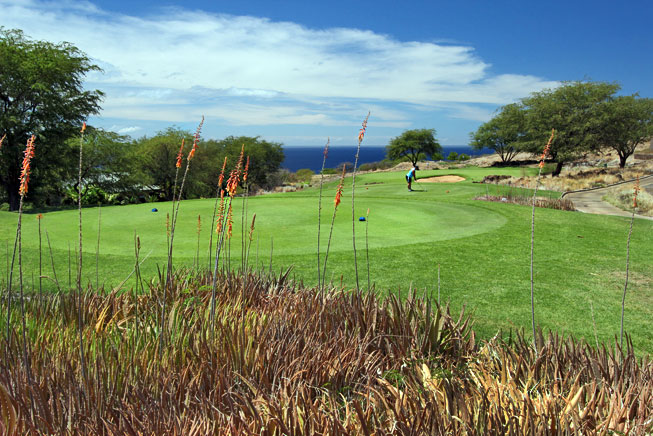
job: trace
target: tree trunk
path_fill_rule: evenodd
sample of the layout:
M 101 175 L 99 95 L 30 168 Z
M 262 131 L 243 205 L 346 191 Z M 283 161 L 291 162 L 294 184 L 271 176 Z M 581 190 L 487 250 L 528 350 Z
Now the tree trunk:
M 559 161 L 558 163 L 557 161 L 556 167 L 553 173 L 552 174 L 553 177 L 556 177 L 560 175 L 564 163 L 563 161 Z
M 630 156 L 623 153 L 618 153 L 620 162 L 619 164 L 620 168 L 624 168 L 626 164 L 627 158 Z

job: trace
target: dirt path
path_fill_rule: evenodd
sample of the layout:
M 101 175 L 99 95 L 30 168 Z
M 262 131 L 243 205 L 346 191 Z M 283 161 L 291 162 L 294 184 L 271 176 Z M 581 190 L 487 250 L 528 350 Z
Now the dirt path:
M 563 196 L 571 200 L 578 211 L 587 213 L 622 216 L 627 217 L 632 217 L 631 213 L 622 210 L 602 200 L 603 196 L 615 185 L 611 185 L 604 188 L 565 193 Z M 649 192 L 653 192 L 653 175 L 642 179 L 640 183 L 642 188 Z M 649 220 L 653 220 L 653 217 L 650 217 L 636 214 L 635 217 Z M 633 182 L 623 183 L 624 187 L 633 187 Z

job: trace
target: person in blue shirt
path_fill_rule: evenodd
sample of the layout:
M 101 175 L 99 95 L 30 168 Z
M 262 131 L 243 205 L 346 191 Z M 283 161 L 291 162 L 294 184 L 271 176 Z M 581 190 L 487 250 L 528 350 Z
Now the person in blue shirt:
M 419 167 L 415 164 L 411 169 L 406 175 L 406 180 L 408 184 L 408 191 L 412 191 L 411 186 L 412 179 L 413 180 L 417 181 L 416 174 L 416 170 L 419 170 Z

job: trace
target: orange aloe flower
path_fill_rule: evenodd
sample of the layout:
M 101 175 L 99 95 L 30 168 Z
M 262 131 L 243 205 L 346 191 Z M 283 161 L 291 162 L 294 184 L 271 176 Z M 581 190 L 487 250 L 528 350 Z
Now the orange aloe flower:
M 232 199 L 236 192 L 238 184 L 240 179 L 240 175 L 242 164 L 244 152 L 244 144 L 243 144 L 239 158 L 235 169 L 231 171 L 230 176 L 227 182 L 227 191 Z
M 1 139 L 0 137 L 0 150 L 2 147 L 2 145 L 6 137 L 6 132 L 2 137 Z
M 43 214 L 41 213 L 40 212 L 37 216 L 37 220 L 39 220 L 39 221 L 43 219 Z
M 197 128 L 196 132 L 194 135 L 193 144 L 188 156 L 187 159 L 189 162 L 193 157 L 197 148 L 198 142 L 199 142 L 201 129 L 203 125 L 204 121 L 204 116 L 202 116 L 202 119 L 200 123 Z
M 182 156 L 184 147 L 184 143 L 185 141 L 183 137 L 182 139 L 181 145 L 177 155 L 176 162 L 176 168 L 180 168 L 182 163 Z
M 28 184 L 29 180 L 31 160 L 34 155 L 34 145 L 35 137 L 33 134 L 27 142 L 26 148 L 24 153 L 24 157 L 22 165 L 20 180 L 19 194 L 23 196 L 27 193 L 28 189 Z
M 201 230 L 201 215 L 198 214 L 197 229 L 197 233 L 200 234 Z
M 227 217 L 227 237 L 231 239 L 232 234 L 233 218 L 233 212 L 231 203 L 230 202 Z
M 81 128 L 80 132 L 83 133 L 85 132 L 86 128 L 86 122 L 83 122 L 82 128 Z
M 337 185 L 336 195 L 334 200 L 334 204 L 336 205 L 334 207 L 336 210 L 341 201 L 342 192 L 343 190 L 343 186 L 345 174 L 345 167 L 343 164 L 343 170 L 340 182 L 338 186 Z
M 220 203 L 217 222 L 216 230 L 216 234 L 221 232 L 224 218 L 224 192 L 222 189 L 220 192 Z
M 244 170 L 243 179 L 243 183 L 246 183 L 248 175 L 248 172 L 250 160 L 249 154 L 247 157 L 246 164 Z
M 370 114 L 368 111 L 368 113 L 362 124 L 362 127 L 359 132 L 358 139 L 359 144 L 362 142 L 365 134 L 368 120 Z
M 225 156 L 222 169 L 221 168 L 221 172 L 219 176 L 218 186 L 221 191 L 222 191 L 222 185 L 224 178 L 224 174 L 226 166 L 227 161 L 227 157 Z
M 633 204 L 633 208 L 637 208 L 638 207 L 637 203 L 637 199 L 638 193 L 641 189 L 640 186 L 639 174 L 636 179 L 636 181 L 634 185 L 634 191 Z
M 544 163 L 546 158 L 547 158 L 550 151 L 552 141 L 553 141 L 555 134 L 555 129 L 552 129 L 552 132 L 550 137 L 543 151 L 543 153 L 540 160 L 539 167 L 540 169 L 544 167 Z

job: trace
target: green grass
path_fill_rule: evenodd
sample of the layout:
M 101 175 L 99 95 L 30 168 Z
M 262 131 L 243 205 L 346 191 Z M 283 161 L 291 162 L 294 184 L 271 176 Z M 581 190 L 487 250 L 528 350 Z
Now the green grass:
M 411 286 L 436 298 L 437 288 L 437 265 L 441 264 L 441 296 L 457 310 L 464 305 L 474 312 L 475 330 L 486 338 L 500 330 L 530 328 L 530 207 L 472 200 L 486 192 L 486 186 L 472 183 L 489 174 L 521 175 L 520 168 L 466 168 L 454 170 L 420 171 L 418 176 L 454 174 L 467 178 L 465 182 L 446 184 L 415 184 L 416 192 L 407 192 L 402 173 L 380 172 L 357 176 L 355 219 L 369 212 L 369 235 L 371 274 L 377 293 L 402 292 L 405 296 Z M 535 293 L 536 321 L 545 329 L 552 329 L 594 342 L 590 305 L 592 303 L 600 341 L 610 341 L 619 331 L 620 307 L 625 277 L 626 241 L 629 219 L 538 208 L 535 227 Z M 317 187 L 293 193 L 266 195 L 249 199 L 248 214 L 257 213 L 255 236 L 250 257 L 250 266 L 255 264 L 258 243 L 258 267 L 268 269 L 273 238 L 273 271 L 293 265 L 293 276 L 313 286 L 316 282 Z M 143 277 L 155 277 L 157 268 L 166 264 L 165 222 L 171 203 L 102 207 L 102 235 L 99 280 L 115 286 L 127 277 L 134 265 L 133 238 L 136 232 L 142 241 L 141 259 L 151 253 L 142 267 Z M 648 327 L 653 314 L 653 239 L 653 222 L 636 219 L 632 233 L 630 275 L 626 308 L 625 327 L 638 351 L 653 352 L 653 340 Z M 351 231 L 351 179 L 347 180 L 336 222 L 326 277 L 351 288 L 355 286 Z M 175 243 L 175 265 L 192 265 L 195 256 L 197 214 L 202 214 L 201 265 L 207 265 L 208 225 L 213 209 L 213 199 L 184 201 L 181 206 Z M 68 245 L 76 248 L 77 228 L 76 210 L 45 213 L 42 225 L 50 232 L 59 282 L 68 286 Z M 97 208 L 84 209 L 84 279 L 95 283 L 95 249 L 97 237 Z M 32 272 L 38 273 L 38 238 L 36 214 L 24 215 L 23 243 L 26 281 L 30 287 Z M 326 247 L 336 181 L 324 186 L 321 250 Z M 360 285 L 367 288 L 365 253 L 365 223 L 356 221 Z M 0 212 L 0 243 L 6 240 L 11 252 L 15 235 L 16 214 Z M 241 199 L 235 199 L 234 239 L 231 244 L 232 267 L 240 265 L 240 233 Z M 44 233 L 44 274 L 52 276 Z M 512 188 L 491 186 L 490 194 L 506 193 Z M 5 248 L 0 246 L 0 259 L 5 258 Z M 158 207 L 159 213 L 149 212 L 152 207 Z M 75 277 L 73 252 L 73 282 Z

